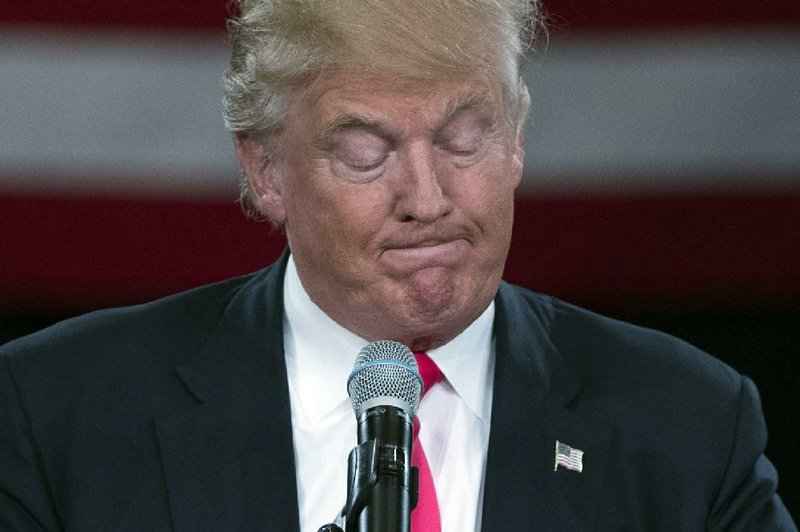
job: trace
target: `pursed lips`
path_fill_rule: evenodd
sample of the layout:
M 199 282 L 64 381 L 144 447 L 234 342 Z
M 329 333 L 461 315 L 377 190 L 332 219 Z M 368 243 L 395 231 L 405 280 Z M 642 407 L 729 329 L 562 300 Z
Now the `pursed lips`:
M 412 229 L 394 232 L 394 234 L 385 236 L 382 240 L 382 248 L 386 250 L 395 249 L 422 248 L 448 244 L 461 240 L 470 241 L 470 235 L 468 229 L 458 226 L 440 227 L 432 227 Z
M 400 243 L 393 245 L 387 247 L 387 249 L 403 249 L 420 248 L 431 247 L 448 243 L 457 240 L 455 237 L 451 239 L 435 239 L 427 240 L 405 243 Z
M 460 260 L 468 245 L 467 239 L 460 237 L 451 237 L 449 238 L 436 238 L 420 240 L 402 241 L 393 242 L 384 247 L 384 256 L 390 260 L 402 262 L 411 267 L 419 267 L 451 264 Z

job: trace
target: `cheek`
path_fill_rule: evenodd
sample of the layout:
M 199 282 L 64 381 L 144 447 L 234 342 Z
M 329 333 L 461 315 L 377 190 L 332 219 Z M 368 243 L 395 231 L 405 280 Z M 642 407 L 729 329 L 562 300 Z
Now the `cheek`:
M 316 174 L 308 179 L 306 185 L 294 191 L 294 217 L 287 225 L 291 233 L 294 225 L 295 240 L 302 240 L 309 252 L 317 256 L 317 260 L 324 261 L 334 257 L 340 260 L 346 259 L 351 262 L 356 262 L 365 255 L 371 253 L 373 238 L 386 220 L 386 198 L 370 184 L 364 185 L 355 185 L 343 182 L 338 178 Z
M 508 226 L 513 216 L 514 193 L 515 189 L 508 173 L 488 165 L 480 169 L 476 169 L 472 175 L 465 175 L 461 177 L 457 190 L 459 202 L 469 217 L 479 224 L 487 231 L 498 230 L 495 228 Z

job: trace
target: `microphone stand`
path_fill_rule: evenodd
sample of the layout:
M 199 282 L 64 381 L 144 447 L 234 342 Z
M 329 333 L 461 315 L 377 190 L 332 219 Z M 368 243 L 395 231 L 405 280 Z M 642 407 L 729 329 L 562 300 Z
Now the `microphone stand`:
M 319 528 L 318 532 L 378 532 L 380 531 L 361 530 L 359 526 L 359 517 L 371 498 L 372 493 L 380 478 L 379 465 L 379 457 L 380 447 L 378 439 L 372 439 L 352 448 L 348 458 L 348 482 L 347 501 L 340 515 L 331 523 L 326 524 Z M 418 496 L 418 469 L 414 465 L 410 472 L 410 501 L 412 509 L 416 507 Z

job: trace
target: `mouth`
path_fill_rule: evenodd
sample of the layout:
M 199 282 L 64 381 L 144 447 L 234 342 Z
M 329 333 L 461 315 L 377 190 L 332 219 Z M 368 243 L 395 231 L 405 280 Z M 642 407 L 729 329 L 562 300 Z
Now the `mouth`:
M 387 247 L 387 249 L 409 249 L 433 247 L 447 244 L 453 242 L 458 239 L 428 239 L 426 240 L 413 241 L 402 243 L 398 243 Z
M 384 258 L 402 269 L 420 269 L 428 267 L 443 266 L 443 267 L 454 266 L 461 262 L 468 248 L 468 242 L 462 238 L 454 239 L 432 239 L 404 242 L 400 242 L 386 247 L 383 252 Z

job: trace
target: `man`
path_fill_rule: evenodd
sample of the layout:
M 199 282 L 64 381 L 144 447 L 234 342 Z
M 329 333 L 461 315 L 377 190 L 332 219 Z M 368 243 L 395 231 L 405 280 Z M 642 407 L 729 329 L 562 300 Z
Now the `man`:
M 513 196 L 522 173 L 522 127 L 529 100 L 519 75 L 520 61 L 537 8 L 526 1 L 247 1 L 231 25 L 232 58 L 225 89 L 226 116 L 243 170 L 243 199 L 250 210 L 285 230 L 290 250 L 267 270 L 138 307 L 106 311 L 72 320 L 3 347 L 0 368 L 0 527 L 4 530 L 314 530 L 332 519 L 344 503 L 346 455 L 355 443 L 355 420 L 344 389 L 356 353 L 369 341 L 391 338 L 428 354 L 445 375 L 419 406 L 420 441 L 428 456 L 443 530 L 795 530 L 776 492 L 777 474 L 763 455 L 766 436 L 755 387 L 733 370 L 672 337 L 618 323 L 500 281 L 511 236 Z

